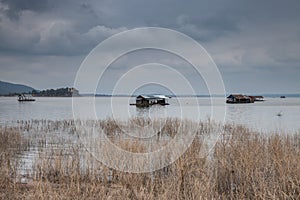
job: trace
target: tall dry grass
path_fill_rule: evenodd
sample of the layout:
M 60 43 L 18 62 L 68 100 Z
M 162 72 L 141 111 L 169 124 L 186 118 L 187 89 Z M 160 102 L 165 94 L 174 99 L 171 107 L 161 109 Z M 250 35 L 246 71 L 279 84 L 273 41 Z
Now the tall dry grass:
M 150 122 L 145 119 L 131 119 L 126 122 L 118 122 L 111 119 L 97 121 L 81 121 L 76 128 L 74 121 L 35 121 L 19 122 L 15 129 L 1 128 L 1 155 L 11 155 L 7 157 L 1 157 L 1 183 L 0 198 L 5 199 L 141 199 L 300 199 L 300 133 L 290 134 L 273 134 L 265 135 L 253 132 L 246 128 L 234 125 L 221 126 L 210 121 L 198 123 L 186 120 L 172 119 L 166 119 L 162 126 L 159 122 Z M 147 141 L 151 140 L 155 148 L 163 145 L 175 136 L 186 131 L 193 131 L 197 136 L 186 152 L 172 164 L 161 169 L 150 173 L 130 173 L 119 171 L 106 167 L 89 154 L 78 140 L 78 133 L 95 129 L 97 133 L 106 134 L 114 143 L 123 149 L 133 152 L 147 152 L 149 146 Z M 12 173 L 18 173 L 7 163 L 8 157 L 12 160 L 15 155 L 21 152 L 25 153 L 36 146 L 38 146 L 32 168 L 28 174 L 28 182 L 21 183 L 12 178 Z M 156 133 L 146 140 L 131 139 L 128 135 L 123 136 L 127 130 L 135 133 L 151 131 Z M 204 156 L 203 152 L 207 152 L 207 142 L 204 136 L 213 135 L 221 132 L 221 136 L 208 155 Z M 165 158 L 160 158 L 162 163 Z M 150 123 L 155 125 L 149 127 Z
M 18 175 L 20 163 L 17 156 L 29 150 L 29 144 L 27 139 L 22 136 L 18 129 L 14 128 L 7 127 L 3 126 L 5 127 L 0 127 L 0 199 L 8 199 L 14 197 L 14 193 L 18 179 Z

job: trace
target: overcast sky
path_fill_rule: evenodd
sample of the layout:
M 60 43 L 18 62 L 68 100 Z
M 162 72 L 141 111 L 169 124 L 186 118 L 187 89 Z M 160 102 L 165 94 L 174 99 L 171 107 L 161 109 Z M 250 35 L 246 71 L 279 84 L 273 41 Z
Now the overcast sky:
M 100 42 L 114 34 L 134 28 L 151 26 L 169 28 L 184 33 L 200 43 L 205 48 L 217 65 L 221 73 L 228 93 L 238 92 L 243 93 L 300 93 L 300 0 L 294 0 L 216 0 L 196 0 L 192 1 L 172 0 L 153 0 L 149 1 L 135 0 L 62 0 L 58 1 L 48 0 L 0 0 L 0 80 L 26 84 L 38 89 L 55 88 L 73 85 L 76 73 L 87 54 Z M 128 59 L 114 63 L 114 73 L 123 72 Z M 133 57 L 135 59 L 140 59 L 139 63 L 144 60 L 150 63 L 148 51 Z M 150 52 L 152 58 L 154 54 L 162 60 L 162 54 Z M 207 92 L 200 86 L 198 93 Z M 104 87 L 102 92 L 109 92 L 109 87 Z

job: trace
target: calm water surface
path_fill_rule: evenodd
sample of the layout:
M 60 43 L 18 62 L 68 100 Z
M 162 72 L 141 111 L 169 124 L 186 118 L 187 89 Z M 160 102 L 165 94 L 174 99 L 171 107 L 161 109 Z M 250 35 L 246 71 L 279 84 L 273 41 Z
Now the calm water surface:
M 225 104 L 223 98 L 218 98 L 215 103 L 213 109 L 216 114 L 213 120 L 222 123 L 240 124 L 263 133 L 276 132 L 291 134 L 296 132 L 300 132 L 300 98 L 288 98 L 284 99 L 276 98 L 268 98 L 263 102 L 256 102 L 252 104 Z M 140 109 L 133 106 L 129 106 L 129 103 L 134 103 L 134 98 L 119 97 L 115 98 L 101 97 L 91 98 L 95 100 L 95 112 L 98 119 L 104 119 L 110 117 L 117 119 L 125 120 L 131 117 L 148 117 L 152 118 L 171 117 L 185 118 L 195 120 L 206 120 L 212 116 L 212 108 L 210 98 L 173 98 L 169 100 L 170 105 L 166 106 L 153 106 L 149 108 Z M 15 123 L 19 120 L 28 120 L 37 119 L 56 120 L 73 119 L 72 104 L 72 98 L 36 98 L 36 102 L 18 102 L 16 98 L 12 97 L 0 97 L 0 125 L 11 125 Z M 19 172 L 22 178 L 20 180 L 25 183 L 30 180 L 25 178 L 27 173 L 32 172 L 35 159 L 40 156 L 39 147 L 32 146 L 29 151 L 19 156 L 20 160 Z M 68 148 L 68 143 L 64 142 L 61 138 L 67 137 L 72 137 L 73 134 L 59 135 L 55 132 L 51 133 L 47 133 L 48 142 L 46 147 L 42 148 L 45 153 L 48 147 L 50 152 L 52 148 Z M 86 119 L 90 118 L 91 114 L 88 108 L 90 104 L 91 97 L 80 97 L 76 99 L 81 103 L 79 108 L 82 112 L 79 118 Z M 58 139 L 64 143 L 51 143 L 52 139 L 57 138 L 58 135 Z M 279 112 L 282 116 L 277 116 Z M 226 115 L 223 114 L 226 109 Z M 55 147 L 50 145 L 56 145 Z
M 241 124 L 258 131 L 269 132 L 278 131 L 295 132 L 300 130 L 300 98 L 288 98 L 284 99 L 276 98 L 268 98 L 263 102 L 255 102 L 254 104 L 224 104 L 224 98 L 218 98 L 217 102 L 213 108 L 216 113 L 215 121 L 223 122 L 223 105 L 226 109 L 226 114 L 224 119 L 226 123 Z M 194 120 L 206 120 L 212 116 L 212 107 L 210 102 L 210 98 L 173 98 L 169 100 L 170 106 L 154 106 L 144 109 L 137 108 L 134 106 L 129 106 L 129 104 L 134 102 L 134 98 L 120 97 L 111 98 L 107 97 L 97 97 L 95 100 L 95 110 L 98 119 L 103 119 L 108 117 L 112 117 L 116 119 L 126 119 L 130 117 L 137 117 L 141 116 L 154 118 L 163 117 L 171 117 L 186 118 Z M 18 102 L 15 97 L 0 97 L 0 124 L 9 124 L 20 120 L 43 119 L 56 120 L 73 119 L 72 104 L 72 98 L 49 98 L 45 97 L 37 98 L 35 102 Z M 83 112 L 82 119 L 89 118 L 89 113 L 84 113 L 85 109 L 91 97 L 79 97 L 82 107 L 80 108 Z M 277 115 L 281 112 L 281 116 Z

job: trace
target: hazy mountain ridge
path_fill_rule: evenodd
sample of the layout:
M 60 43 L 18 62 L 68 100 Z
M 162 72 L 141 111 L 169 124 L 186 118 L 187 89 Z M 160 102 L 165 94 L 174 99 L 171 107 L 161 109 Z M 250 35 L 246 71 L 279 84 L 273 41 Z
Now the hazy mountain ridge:
M 28 86 L 21 84 L 17 84 L 6 82 L 0 81 L 0 95 L 6 95 L 16 93 L 26 93 L 30 92 L 35 89 L 29 86 Z

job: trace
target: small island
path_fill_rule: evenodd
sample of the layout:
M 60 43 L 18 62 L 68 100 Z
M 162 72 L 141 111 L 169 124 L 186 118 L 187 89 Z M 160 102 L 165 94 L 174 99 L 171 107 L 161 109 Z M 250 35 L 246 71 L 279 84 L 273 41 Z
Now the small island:
M 34 90 L 31 92 L 32 96 L 37 97 L 65 97 L 80 96 L 78 90 L 72 87 L 73 88 L 65 87 L 67 88 L 50 89 L 40 91 Z

